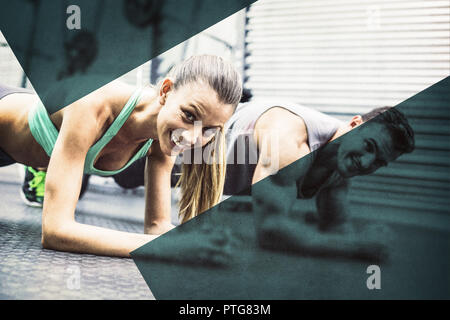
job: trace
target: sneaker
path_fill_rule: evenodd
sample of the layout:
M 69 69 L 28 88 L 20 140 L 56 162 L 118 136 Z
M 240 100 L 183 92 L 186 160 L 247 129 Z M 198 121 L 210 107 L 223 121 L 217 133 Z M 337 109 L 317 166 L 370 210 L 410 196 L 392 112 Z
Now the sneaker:
M 28 205 L 34 207 L 42 207 L 44 198 L 45 183 L 46 171 L 40 171 L 31 167 L 25 167 L 25 176 L 23 184 L 21 190 L 21 196 L 23 201 Z

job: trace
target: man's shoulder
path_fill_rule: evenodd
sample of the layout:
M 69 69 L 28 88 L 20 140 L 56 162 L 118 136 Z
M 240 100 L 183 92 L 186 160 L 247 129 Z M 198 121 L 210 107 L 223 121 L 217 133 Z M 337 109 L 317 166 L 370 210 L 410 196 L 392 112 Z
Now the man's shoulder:
M 297 135 L 307 134 L 306 126 L 304 120 L 300 116 L 289 110 L 280 106 L 274 106 L 262 114 L 256 122 L 255 127 L 256 130 L 268 130 L 275 129 L 283 132 L 287 131 L 294 135 L 299 136 Z

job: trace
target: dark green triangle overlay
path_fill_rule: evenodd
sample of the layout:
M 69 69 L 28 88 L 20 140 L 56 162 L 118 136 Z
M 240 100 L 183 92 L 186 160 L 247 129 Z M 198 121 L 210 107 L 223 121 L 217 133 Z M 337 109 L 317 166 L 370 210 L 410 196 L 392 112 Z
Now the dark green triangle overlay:
M 0 0 L 0 29 L 39 96 L 51 114 L 135 68 L 218 22 L 251 4 L 257 0 L 229 0 L 225 1 L 209 0 L 95 0 L 56 1 L 52 0 Z M 68 5 L 78 5 L 81 11 L 81 30 L 69 30 L 66 25 L 66 21 L 69 16 L 66 12 Z
M 388 245 L 389 259 L 381 263 L 382 290 L 369 290 L 366 286 L 367 274 L 366 269 L 372 262 L 311 254 L 299 255 L 263 250 L 257 244 L 250 202 L 237 196 L 233 196 L 199 216 L 132 252 L 132 256 L 138 268 L 157 299 L 437 299 L 448 299 L 450 295 L 450 262 L 447 255 L 450 250 L 450 232 L 402 225 L 390 225 L 392 239 L 384 238 L 384 234 L 375 234 L 379 241 Z M 395 107 L 409 118 L 423 117 L 432 122 L 439 131 L 447 132 L 450 118 L 450 76 L 399 104 Z M 215 253 L 209 249 L 208 240 L 225 246 L 223 250 L 231 252 L 231 256 L 225 261 L 225 267 L 204 264 L 194 248 L 199 248 L 211 256 Z M 357 207 L 356 210 L 366 210 L 369 215 L 376 214 L 378 209 L 393 214 L 399 212 L 390 207 L 390 199 L 386 197 L 384 208 Z M 416 134 L 416 144 L 423 144 L 419 121 L 409 121 Z M 449 203 L 442 205 L 443 215 L 439 223 L 448 225 Z M 450 171 L 447 165 L 442 173 L 447 191 L 450 187 Z M 266 191 L 270 191 L 271 186 L 267 178 L 257 183 Z M 312 153 L 289 165 L 300 168 Z M 354 130 L 337 139 L 350 139 L 358 133 Z M 399 158 L 406 159 L 415 155 L 415 151 Z M 448 141 L 443 140 L 441 148 L 448 149 Z M 432 164 L 434 155 L 424 155 Z M 427 222 L 427 212 L 423 212 L 422 221 Z M 278 194 L 280 202 L 284 195 Z M 406 166 L 402 161 L 400 168 Z M 224 237 L 228 240 L 221 244 Z M 436 187 L 443 188 L 442 183 Z M 414 179 L 414 171 L 410 176 Z

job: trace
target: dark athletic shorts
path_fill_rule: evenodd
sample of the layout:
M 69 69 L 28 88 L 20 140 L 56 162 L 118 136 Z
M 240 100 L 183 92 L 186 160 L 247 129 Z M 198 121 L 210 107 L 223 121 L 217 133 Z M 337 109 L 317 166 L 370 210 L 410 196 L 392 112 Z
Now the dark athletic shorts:
M 7 166 L 16 163 L 16 161 L 12 159 L 9 155 L 0 148 L 0 167 Z
M 1 99 L 6 96 L 13 93 L 34 93 L 30 90 L 26 89 L 7 86 L 0 83 L 0 99 Z M 15 163 L 16 161 L 11 158 L 7 153 L 0 148 L 0 167 L 10 165 Z

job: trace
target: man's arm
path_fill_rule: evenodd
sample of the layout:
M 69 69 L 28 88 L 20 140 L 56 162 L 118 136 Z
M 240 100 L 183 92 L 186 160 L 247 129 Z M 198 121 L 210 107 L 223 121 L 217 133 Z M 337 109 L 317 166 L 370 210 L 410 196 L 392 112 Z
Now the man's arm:
M 285 109 L 278 107 L 270 109 L 261 116 L 255 124 L 254 139 L 257 145 L 259 157 L 252 181 L 252 185 L 268 176 L 276 174 L 279 170 L 294 162 L 310 152 L 306 127 L 302 118 Z M 279 176 L 280 184 L 284 184 L 284 180 L 290 181 L 300 177 L 305 173 L 297 168 L 291 168 L 287 167 Z
M 348 192 L 349 186 L 348 182 L 346 182 L 334 187 L 328 187 L 320 190 L 316 197 L 316 201 L 318 217 L 318 225 L 321 230 L 331 230 L 337 227 L 346 221 L 347 214 L 349 209 L 348 200 Z
M 279 215 L 288 215 L 297 194 L 296 180 L 307 172 L 308 168 L 303 165 L 289 165 L 310 152 L 307 142 L 307 134 L 306 127 L 302 119 L 289 111 L 281 108 L 273 108 L 263 114 L 257 122 L 255 126 L 254 138 L 257 144 L 259 153 L 259 158 L 253 178 L 252 195 L 254 213 L 257 232 L 261 232 L 265 219 Z M 280 169 L 284 169 L 279 172 L 276 172 Z M 265 178 L 267 178 L 263 181 L 259 181 Z

